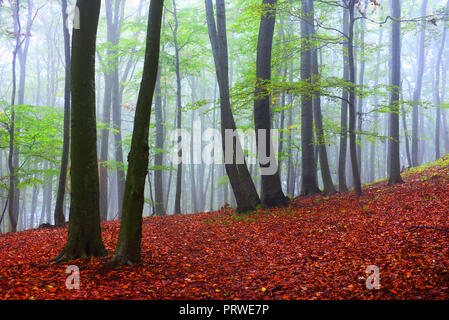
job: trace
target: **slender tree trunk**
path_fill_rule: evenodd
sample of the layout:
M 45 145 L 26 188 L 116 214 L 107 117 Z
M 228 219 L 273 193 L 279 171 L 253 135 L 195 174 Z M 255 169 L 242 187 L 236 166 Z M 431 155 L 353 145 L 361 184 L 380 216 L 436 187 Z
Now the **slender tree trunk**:
M 178 27 L 179 27 L 177 13 L 176 4 L 175 0 L 173 0 L 173 12 L 174 16 L 175 24 L 173 31 L 174 44 L 175 50 L 175 64 L 176 72 L 177 104 L 176 110 L 177 118 L 177 127 L 180 131 L 182 124 L 182 103 L 181 96 L 182 96 L 180 67 L 179 54 L 179 47 L 177 39 Z M 183 170 L 182 161 L 180 161 L 177 167 L 176 192 L 175 197 L 175 201 L 174 214 L 181 214 L 181 204 L 182 182 L 182 172 Z M 182 149 L 180 149 L 178 153 L 179 158 L 182 159 Z M 178 137 L 178 146 L 181 142 L 181 137 Z
M 70 141 L 70 34 L 67 25 L 68 16 L 67 11 L 67 0 L 61 0 L 62 18 L 64 41 L 65 65 L 65 79 L 64 102 L 64 123 L 63 144 L 63 148 L 60 171 L 57 196 L 56 201 L 54 214 L 55 226 L 61 227 L 65 225 L 65 217 L 63 211 L 66 181 L 69 155 Z
M 401 169 L 400 164 L 399 126 L 399 116 L 400 108 L 399 104 L 401 80 L 400 68 L 401 60 L 400 54 L 401 54 L 400 20 L 401 14 L 400 0 L 390 0 L 391 8 L 391 15 L 393 20 L 392 27 L 391 50 L 392 57 L 391 80 L 391 85 L 392 87 L 390 99 L 390 109 L 391 109 L 389 125 L 390 140 L 389 143 L 389 156 L 390 160 L 389 177 L 389 184 L 401 183 L 402 179 L 400 173 Z
M 344 192 L 348 190 L 347 186 L 346 177 L 346 167 L 347 145 L 348 145 L 347 138 L 348 116 L 348 100 L 349 96 L 347 88 L 343 88 L 341 107 L 341 120 L 340 145 L 338 165 L 338 169 L 339 191 Z M 343 47 L 343 80 L 349 81 L 349 73 L 348 50 L 348 42 L 346 41 Z M 349 11 L 347 8 L 343 8 L 343 31 L 345 34 L 349 34 Z
M 355 90 L 354 86 L 356 82 L 355 68 L 354 53 L 353 41 L 354 37 L 354 27 L 355 19 L 354 14 L 355 0 L 350 0 L 349 5 L 349 18 L 350 16 L 349 25 L 348 52 L 349 74 L 349 78 L 352 85 L 349 89 L 349 130 L 348 130 L 350 150 L 350 155 L 352 171 L 352 176 L 354 185 L 355 193 L 360 196 L 362 193 L 361 183 L 357 157 L 355 127 L 356 122 L 355 105 Z
M 144 196 L 145 180 L 148 172 L 149 156 L 149 149 L 148 142 L 150 119 L 154 90 L 155 88 L 159 62 L 160 40 L 161 24 L 163 8 L 163 0 L 152 0 L 150 4 L 145 55 L 143 74 L 136 107 L 135 119 L 130 153 L 128 157 L 129 161 L 129 166 L 126 180 L 121 223 L 118 242 L 114 256 L 111 262 L 114 264 L 131 264 L 140 261 L 142 226 L 142 215 L 144 203 Z
M 447 28 L 447 24 L 444 24 L 443 31 L 442 39 L 439 48 L 436 61 L 435 70 L 435 81 L 433 93 L 434 106 L 436 107 L 436 113 L 435 140 L 435 159 L 439 159 L 441 156 L 440 140 L 441 132 L 440 134 L 441 128 L 441 111 L 440 104 L 441 106 L 440 87 L 440 72 L 442 64 L 442 56 L 444 49 L 446 40 Z M 445 16 L 447 17 L 449 12 L 449 0 L 447 3 L 446 14 Z
M 13 19 L 15 39 L 15 46 L 13 51 L 12 64 L 12 77 L 13 81 L 12 85 L 11 108 L 12 108 L 9 129 L 9 152 L 8 157 L 9 179 L 8 209 L 10 224 L 11 233 L 17 231 L 18 212 L 15 208 L 16 202 L 15 200 L 17 196 L 16 193 L 16 168 L 14 162 L 15 146 L 14 148 L 15 138 L 15 107 L 16 85 L 16 63 L 18 51 L 21 45 L 20 35 L 21 31 L 19 19 L 20 5 L 20 1 L 16 0 L 13 10 Z
M 159 65 L 159 71 L 157 76 L 155 94 L 155 103 L 154 103 L 156 123 L 156 153 L 154 157 L 154 163 L 155 167 L 154 176 L 155 200 L 155 215 L 165 215 L 166 213 L 164 204 L 163 185 L 163 172 L 162 168 L 163 164 L 163 149 L 164 139 L 162 113 L 161 71 Z
M 262 0 L 262 12 L 258 39 L 256 65 L 256 82 L 254 106 L 254 121 L 255 125 L 257 149 L 259 157 L 259 162 L 261 170 L 262 186 L 261 199 L 264 204 L 269 207 L 276 206 L 282 206 L 288 204 L 289 199 L 283 194 L 277 162 L 271 139 L 271 123 L 270 96 L 267 87 L 271 80 L 271 60 L 272 46 L 276 15 L 277 0 Z
M 301 95 L 301 124 L 302 168 L 302 180 L 301 195 L 307 195 L 321 192 L 319 191 L 316 173 L 316 166 L 314 152 L 314 148 L 313 133 L 314 129 L 313 118 L 313 101 L 311 91 L 302 90 Z M 303 47 L 301 51 L 301 79 L 304 84 L 310 87 L 312 84 L 312 53 L 310 41 L 311 37 L 310 32 L 310 23 L 313 23 L 313 17 L 311 14 L 310 2 L 307 0 L 302 0 L 302 10 L 304 17 L 301 21 L 301 37 L 303 40 Z
M 255 209 L 260 202 L 260 200 L 245 161 L 238 162 L 238 154 L 243 155 L 240 143 L 238 136 L 232 135 L 232 143 L 229 147 L 226 137 L 227 133 L 236 131 L 236 127 L 231 108 L 229 92 L 228 59 L 228 55 L 226 29 L 226 23 L 225 4 L 223 0 L 217 0 L 217 23 L 215 23 L 212 2 L 211 0 L 205 0 L 209 37 L 211 42 L 215 65 L 220 95 L 221 123 L 222 142 L 223 152 L 225 156 L 225 168 L 236 199 L 237 209 L 240 213 Z
M 363 119 L 364 121 L 363 114 L 364 114 L 363 105 L 364 101 L 363 96 L 360 95 L 358 98 L 357 107 L 358 108 L 357 113 L 357 155 L 359 171 L 359 175 L 362 176 L 362 139 Z M 366 62 L 365 61 L 365 20 L 361 21 L 362 26 L 360 29 L 360 63 L 359 77 L 358 81 L 360 86 L 364 86 L 365 66 Z
M 383 35 L 383 28 L 379 28 L 379 36 L 378 45 L 379 47 L 377 51 L 377 59 L 375 75 L 375 79 L 374 86 L 377 87 L 379 82 L 379 75 L 381 60 L 381 53 L 380 46 L 382 45 Z M 376 141 L 373 140 L 371 143 L 370 158 L 370 167 L 369 180 L 370 182 L 374 181 L 376 176 L 375 173 L 376 146 Z M 374 99 L 373 107 L 374 109 L 374 131 L 377 135 L 378 131 L 378 124 L 379 118 L 377 110 L 378 106 L 378 96 L 374 95 L 373 99 Z
M 415 89 L 413 94 L 413 98 L 412 123 L 412 150 L 411 154 L 413 167 L 418 166 L 420 163 L 418 155 L 419 155 L 419 127 L 418 123 L 419 115 L 419 105 L 421 97 L 422 82 L 423 78 L 425 62 L 425 39 L 426 27 L 427 21 L 422 21 L 421 26 L 421 30 L 419 38 L 418 61 L 417 77 L 415 83 Z M 427 6 L 428 0 L 423 0 L 421 6 L 421 16 L 426 16 Z
M 313 110 L 316 129 L 317 143 L 318 143 L 317 147 L 319 152 L 318 156 L 320 165 L 320 169 L 323 181 L 324 193 L 328 194 L 332 194 L 336 192 L 335 187 L 333 183 L 329 165 L 327 152 L 325 135 L 323 126 L 321 106 L 321 97 L 318 90 L 313 96 Z M 316 47 L 311 48 L 311 73 L 312 85 L 314 89 L 319 90 L 319 88 L 314 88 L 316 87 L 320 77 L 318 57 L 318 51 Z M 314 13 L 313 0 L 307 0 L 310 13 L 310 21 L 314 22 Z M 316 35 L 313 23 L 309 24 L 310 33 L 309 36 L 311 40 L 314 40 Z

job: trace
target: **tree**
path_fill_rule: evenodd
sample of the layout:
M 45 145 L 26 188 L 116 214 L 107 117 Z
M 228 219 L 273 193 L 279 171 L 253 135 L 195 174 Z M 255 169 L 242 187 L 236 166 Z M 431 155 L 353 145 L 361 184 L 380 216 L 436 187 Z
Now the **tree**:
M 177 126 L 178 130 L 181 129 L 182 123 L 182 90 L 181 83 L 180 64 L 180 60 L 179 56 L 180 50 L 178 43 L 178 26 L 179 28 L 177 13 L 176 4 L 175 0 L 173 0 L 173 15 L 175 21 L 173 31 L 173 37 L 175 52 L 176 83 L 177 92 L 176 99 L 177 97 L 176 104 Z M 182 182 L 182 162 L 180 161 L 177 167 L 176 186 L 176 190 L 174 212 L 176 214 L 181 214 L 181 204 Z M 180 149 L 178 153 L 179 158 L 182 158 L 182 149 Z M 178 143 L 182 142 L 181 141 L 181 137 L 178 138 Z
M 355 130 L 356 121 L 355 102 L 355 89 L 356 79 L 354 55 L 354 35 L 355 13 L 354 11 L 356 0 L 348 0 L 349 19 L 348 42 L 348 53 L 349 75 L 349 83 L 350 81 L 348 106 L 349 108 L 349 128 L 348 133 L 349 137 L 350 155 L 355 192 L 357 195 L 361 195 L 362 191 L 357 156 L 357 148 Z
M 17 197 L 15 193 L 16 189 L 16 167 L 14 164 L 14 158 L 15 150 L 14 146 L 15 126 L 15 112 L 16 82 L 16 64 L 18 52 L 23 42 L 20 37 L 21 29 L 19 18 L 20 6 L 20 1 L 16 0 L 13 10 L 13 15 L 14 33 L 15 41 L 12 60 L 12 77 L 13 81 L 12 86 L 11 105 L 12 109 L 11 116 L 11 122 L 9 128 L 9 151 L 8 156 L 9 180 L 8 207 L 8 213 L 12 232 L 16 232 L 18 217 L 18 210 L 14 207 L 18 205 L 15 200 Z
M 125 173 L 123 167 L 123 156 L 121 122 L 122 122 L 121 113 L 120 79 L 119 76 L 119 58 L 116 49 L 119 43 L 120 37 L 120 29 L 124 6 L 126 1 L 124 0 L 115 0 L 114 14 L 109 14 L 110 18 L 108 24 L 108 31 L 110 34 L 110 39 L 113 49 L 110 51 L 113 68 L 110 75 L 111 87 L 112 119 L 113 126 L 116 131 L 114 135 L 114 150 L 115 160 L 117 163 L 116 173 L 117 193 L 117 206 L 118 210 L 117 215 L 120 220 L 122 213 L 121 211 L 124 194 L 125 180 Z
M 164 203 L 162 171 L 163 161 L 163 154 L 164 132 L 162 114 L 161 71 L 159 65 L 159 70 L 156 82 L 156 86 L 155 93 L 156 94 L 154 106 L 155 107 L 156 129 L 156 138 L 155 145 L 156 149 L 154 159 L 155 170 L 154 175 L 155 203 L 155 215 L 166 215 Z
M 70 35 L 67 24 L 68 23 L 67 4 L 67 0 L 61 0 L 63 34 L 64 38 L 65 76 L 64 103 L 64 119 L 63 148 L 60 171 L 56 203 L 54 212 L 55 226 L 65 226 L 65 217 L 63 211 L 63 209 L 68 163 L 70 143 L 70 96 Z
M 400 173 L 400 159 L 399 136 L 399 113 L 400 111 L 399 106 L 401 79 L 400 69 L 401 61 L 401 56 L 400 58 L 401 50 L 400 23 L 401 11 L 400 0 L 390 0 L 391 10 L 392 22 L 391 45 L 392 68 L 391 71 L 391 84 L 392 88 L 390 98 L 390 108 L 389 131 L 390 136 L 389 145 L 389 157 L 390 161 L 389 172 L 389 184 L 393 184 L 403 182 Z
M 425 42 L 426 26 L 427 22 L 423 20 L 421 23 L 421 31 L 419 37 L 418 62 L 418 70 L 417 68 L 415 87 L 413 95 L 412 127 L 412 151 L 411 155 L 412 159 L 412 166 L 419 166 L 418 156 L 419 128 L 418 124 L 419 108 L 419 102 L 421 98 L 421 94 L 424 71 L 425 61 Z M 421 16 L 425 16 L 427 7 L 428 0 L 423 0 L 421 6 Z
M 308 195 L 320 192 L 318 185 L 316 173 L 316 164 L 314 150 L 314 141 L 313 136 L 314 132 L 313 115 L 314 110 L 313 101 L 313 96 L 309 90 L 302 90 L 301 97 L 301 142 L 302 164 L 302 178 L 301 195 Z M 311 29 L 310 24 L 313 24 L 312 8 L 310 6 L 311 3 L 307 0 L 302 0 L 302 11 L 305 16 L 301 21 L 301 37 L 302 41 L 301 58 L 301 80 L 310 87 L 312 81 L 312 66 L 311 33 Z
M 285 205 L 289 202 L 282 190 L 279 173 L 274 155 L 274 151 L 271 139 L 271 124 L 270 101 L 270 95 L 267 86 L 270 82 L 271 78 L 271 58 L 273 37 L 276 15 L 276 8 L 277 0 L 262 0 L 262 9 L 257 48 L 256 71 L 256 81 L 254 105 L 254 121 L 256 133 L 256 141 L 259 158 L 259 164 L 261 169 L 262 181 L 261 201 L 268 207 Z M 276 166 L 275 172 L 263 172 L 271 166 Z M 262 158 L 269 159 L 265 164 L 260 161 Z M 259 137 L 265 135 L 263 140 Z
M 95 55 L 97 30 L 101 4 L 101 0 L 77 0 L 77 5 L 79 17 L 79 29 L 73 28 L 72 44 L 71 75 L 72 109 L 71 116 L 71 196 L 68 238 L 65 247 L 53 261 L 58 262 L 78 258 L 86 258 L 90 256 L 104 256 L 106 253 L 101 236 L 99 204 L 99 181 L 97 157 L 97 146 L 95 100 Z
M 235 133 L 236 125 L 231 108 L 229 90 L 228 54 L 226 28 L 226 17 L 224 0 L 216 0 L 216 10 L 217 22 L 215 23 L 212 0 L 205 0 L 206 14 L 209 36 L 211 43 L 220 95 L 221 124 L 222 142 L 223 153 L 225 154 L 225 167 L 237 204 L 237 209 L 240 213 L 255 209 L 258 204 L 260 204 L 260 200 L 245 161 L 242 163 L 237 163 L 237 152 L 242 152 L 242 148 L 238 136 L 232 135 L 232 146 L 230 151 L 226 142 L 226 132 L 231 130 Z M 226 156 L 232 153 L 231 157 Z
M 322 117 L 320 92 L 316 92 L 313 96 L 313 110 L 316 129 L 316 133 L 319 153 L 320 168 L 323 182 L 324 190 L 323 190 L 325 194 L 331 194 L 336 192 L 330 171 L 324 130 Z M 315 44 L 311 50 L 311 69 L 312 85 L 316 86 L 320 78 L 318 58 L 318 50 Z M 307 0 L 310 19 L 310 21 L 314 22 L 314 8 L 312 0 Z M 314 26 L 312 22 L 309 26 L 310 30 L 309 35 L 310 40 L 315 40 L 316 34 Z
M 163 0 L 152 0 L 150 4 L 147 33 L 145 56 L 143 74 L 136 107 L 135 119 L 130 152 L 128 156 L 128 166 L 122 212 L 122 217 L 118 241 L 115 253 L 112 259 L 112 264 L 131 264 L 140 261 L 142 226 L 142 214 L 144 202 L 144 198 L 145 180 L 148 172 L 149 156 L 149 148 L 148 143 L 150 119 L 153 97 L 158 70 L 160 46 L 160 36 L 163 7 Z
M 441 116 L 441 107 L 440 86 L 440 71 L 442 63 L 442 56 L 445 45 L 446 40 L 447 28 L 447 24 L 444 24 L 442 38 L 438 51 L 436 58 L 435 73 L 435 79 L 433 99 L 436 110 L 435 140 L 435 159 L 439 159 L 441 155 L 440 146 L 440 138 Z M 449 11 L 449 0 L 447 3 L 446 13 L 445 17 L 447 18 Z
M 348 144 L 347 140 L 348 118 L 348 90 L 344 87 L 342 95 L 341 104 L 340 127 L 341 125 L 340 138 L 339 156 L 338 167 L 338 177 L 339 191 L 344 192 L 348 190 L 346 180 L 346 166 L 347 148 Z M 348 81 L 349 79 L 348 47 L 348 40 L 345 36 L 343 46 L 343 80 Z M 347 7 L 343 7 L 343 32 L 345 35 L 349 34 L 349 11 Z

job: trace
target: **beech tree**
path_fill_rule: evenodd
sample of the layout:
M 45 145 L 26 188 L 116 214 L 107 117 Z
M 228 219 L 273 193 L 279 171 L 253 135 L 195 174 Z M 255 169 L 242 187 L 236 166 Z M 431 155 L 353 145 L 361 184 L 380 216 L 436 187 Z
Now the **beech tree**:
M 391 15 L 393 20 L 392 24 L 391 43 L 392 68 L 391 69 L 391 83 L 390 110 L 389 131 L 390 135 L 389 146 L 389 157 L 390 161 L 389 172 L 389 184 L 393 184 L 402 182 L 400 165 L 399 132 L 400 93 L 401 81 L 401 56 L 400 58 L 401 50 L 400 22 L 401 16 L 400 9 L 401 11 L 400 0 L 391 0 Z
M 101 236 L 99 200 L 99 180 L 97 156 L 97 151 L 95 83 L 95 55 L 97 30 L 101 4 L 101 0 L 77 0 L 77 5 L 79 17 L 79 29 L 74 26 L 72 40 L 71 79 L 72 106 L 71 123 L 71 196 L 68 235 L 66 245 L 54 261 L 57 262 L 79 258 L 86 258 L 90 256 L 104 256 L 106 252 Z
M 140 261 L 141 240 L 142 230 L 142 216 L 144 201 L 144 196 L 145 182 L 148 170 L 149 158 L 149 147 L 148 142 L 150 118 L 154 91 L 156 84 L 159 63 L 160 41 L 161 24 L 164 0 L 152 0 L 150 4 L 148 21 L 146 47 L 143 73 L 136 108 L 135 119 L 130 152 L 128 156 L 128 168 L 126 180 L 119 237 L 114 256 L 111 262 L 114 264 L 132 264 Z
M 64 105 L 64 120 L 63 147 L 57 195 L 54 213 L 55 226 L 64 226 L 66 221 L 63 210 L 64 201 L 66 184 L 67 173 L 70 145 L 70 107 L 71 103 L 70 84 L 70 34 L 68 28 L 67 0 L 61 0 L 62 22 L 64 41 L 65 74 Z
M 271 79 L 271 59 L 273 36 L 276 18 L 276 10 L 277 0 L 262 0 L 262 10 L 257 47 L 256 74 L 256 83 L 254 105 L 254 121 L 256 133 L 256 140 L 259 157 L 260 162 L 261 157 L 269 158 L 267 163 L 259 162 L 262 172 L 261 174 L 262 184 L 262 190 L 261 199 L 264 204 L 269 207 L 287 205 L 288 199 L 284 194 L 282 188 L 278 169 L 276 169 L 274 174 L 263 173 L 263 169 L 275 165 L 274 151 L 271 138 L 271 126 L 270 95 L 267 86 Z M 261 132 L 265 133 L 265 139 L 261 141 L 259 135 Z
M 236 131 L 236 126 L 230 104 L 228 66 L 228 54 L 226 28 L 226 22 L 225 5 L 224 0 L 216 0 L 216 10 L 217 22 L 215 23 L 212 0 L 205 0 L 206 14 L 209 36 L 212 48 L 215 64 L 216 73 L 220 94 L 221 126 L 223 152 L 226 156 L 232 152 L 232 160 L 225 156 L 225 168 L 233 190 L 237 204 L 237 209 L 240 213 L 255 209 L 258 204 L 260 204 L 260 200 L 245 161 L 242 163 L 237 163 L 237 152 L 243 152 L 238 136 L 232 135 L 232 150 L 228 150 L 228 146 L 226 142 L 226 134 L 227 130 Z

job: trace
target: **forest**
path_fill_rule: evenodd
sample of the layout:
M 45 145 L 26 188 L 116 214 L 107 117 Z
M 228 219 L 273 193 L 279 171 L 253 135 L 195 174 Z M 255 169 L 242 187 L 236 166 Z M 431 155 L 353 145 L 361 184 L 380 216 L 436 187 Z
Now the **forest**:
M 449 101 L 447 76 L 449 67 L 449 0 L 39 0 L 0 0 L 0 299 L 449 299 L 448 209 L 449 205 Z M 67 266 L 82 266 L 81 290 L 66 289 Z

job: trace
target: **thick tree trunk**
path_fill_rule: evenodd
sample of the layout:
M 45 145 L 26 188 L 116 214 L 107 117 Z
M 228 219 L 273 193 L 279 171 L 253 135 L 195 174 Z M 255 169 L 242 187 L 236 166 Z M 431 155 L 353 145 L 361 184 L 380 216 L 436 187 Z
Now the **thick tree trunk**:
M 71 68 L 71 85 L 72 101 L 71 124 L 71 200 L 69 226 L 67 242 L 62 252 L 53 260 L 57 262 L 79 258 L 86 258 L 90 256 L 104 256 L 106 253 L 101 236 L 99 204 L 99 181 L 97 155 L 97 146 L 95 101 L 95 60 L 96 38 L 101 2 L 100 0 L 77 0 L 76 4 L 79 9 L 80 30 L 73 28 Z

